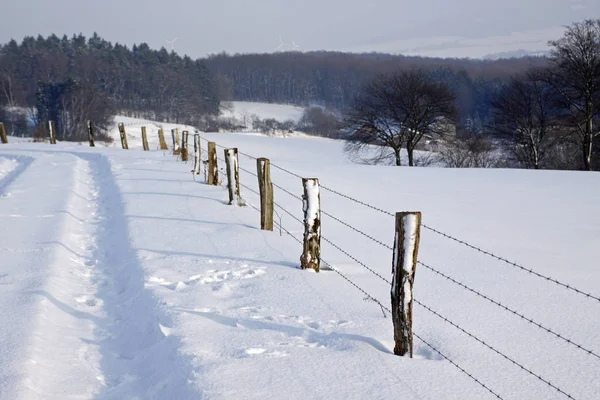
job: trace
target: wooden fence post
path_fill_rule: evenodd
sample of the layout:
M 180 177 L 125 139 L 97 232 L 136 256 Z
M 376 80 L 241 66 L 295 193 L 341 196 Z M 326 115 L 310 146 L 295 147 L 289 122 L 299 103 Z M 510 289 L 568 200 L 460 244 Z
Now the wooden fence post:
M 163 129 L 161 128 L 159 128 L 158 133 L 160 146 L 160 150 L 168 150 L 168 148 L 164 135 Z
M 216 142 L 208 142 L 208 184 L 218 186 L 218 169 L 216 149 Z
M 48 121 L 48 125 L 50 141 L 51 144 L 56 144 L 56 136 L 55 125 L 54 121 Z
M 176 128 L 177 129 L 172 129 L 173 147 L 173 155 L 177 156 L 181 154 L 180 142 L 178 129 Z
M 273 214 L 274 210 L 273 187 L 270 175 L 270 160 L 266 158 L 257 158 L 257 170 L 259 190 L 261 201 L 261 229 L 266 230 L 273 231 Z
M 302 181 L 304 190 L 303 199 L 304 224 L 305 230 L 303 244 L 303 252 L 300 259 L 302 269 L 313 269 L 318 273 L 320 269 L 320 250 L 321 228 L 320 193 L 318 178 L 303 178 Z
M 239 174 L 239 168 L 238 151 L 237 147 L 232 149 L 225 149 L 224 153 L 226 164 L 226 169 L 228 181 L 229 205 L 234 204 L 234 200 L 240 207 L 242 203 L 240 195 Z
M 149 151 L 149 147 L 148 142 L 146 128 L 147 127 L 143 126 L 141 128 L 142 136 L 143 151 Z
M 93 124 L 91 120 L 88 120 L 88 135 L 89 143 L 90 147 L 95 147 L 94 137 Z
M 1 143 L 6 144 L 8 144 L 8 141 L 4 125 L 1 121 L 0 123 L 0 137 Z
M 198 134 L 194 134 L 194 166 L 192 171 L 195 175 L 199 175 L 200 173 L 202 159 L 201 161 L 201 148 L 200 135 Z
M 187 162 L 188 160 L 188 135 L 189 135 L 188 131 L 182 131 L 182 137 L 181 154 L 181 158 L 183 162 Z
M 395 343 L 394 354 L 403 356 L 409 353 L 412 359 L 413 355 L 412 311 L 413 307 L 413 288 L 420 238 L 421 212 L 398 212 L 396 216 L 395 235 L 392 270 L 392 282 L 391 295 L 392 315 L 394 330 L 394 339 Z
M 122 146 L 123 149 L 128 149 L 127 137 L 126 134 L 125 127 L 124 123 L 119 123 L 118 125 L 119 129 Z

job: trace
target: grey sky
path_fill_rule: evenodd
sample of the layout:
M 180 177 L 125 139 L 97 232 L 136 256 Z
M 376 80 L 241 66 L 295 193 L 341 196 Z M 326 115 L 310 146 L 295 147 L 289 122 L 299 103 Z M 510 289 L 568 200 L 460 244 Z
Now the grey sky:
M 547 40 L 559 37 L 563 26 L 582 19 L 600 17 L 600 1 L 596 0 L 308 0 L 301 1 L 284 0 L 211 0 L 0 0 L 2 19 L 0 26 L 0 43 L 13 38 L 20 41 L 24 36 L 55 33 L 59 36 L 82 32 L 86 37 L 95 31 L 107 40 L 129 45 L 145 41 L 153 48 L 170 47 L 166 40 L 176 39 L 175 50 L 195 58 L 218 52 L 274 52 L 280 45 L 280 38 L 289 50 L 293 42 L 302 50 L 384 51 L 436 56 L 479 57 L 492 53 L 516 50 L 544 50 Z

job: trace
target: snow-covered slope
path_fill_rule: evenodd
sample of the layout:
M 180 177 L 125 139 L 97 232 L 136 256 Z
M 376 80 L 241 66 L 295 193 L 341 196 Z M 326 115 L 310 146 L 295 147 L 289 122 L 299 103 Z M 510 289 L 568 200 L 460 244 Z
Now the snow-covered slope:
M 250 119 L 254 115 L 255 115 L 262 119 L 267 119 L 272 118 L 282 122 L 288 120 L 299 121 L 305 109 L 302 107 L 292 105 L 251 102 L 233 101 L 227 103 L 227 107 L 223 110 L 222 117 L 227 118 L 235 118 L 238 120 Z
M 373 299 L 389 309 L 392 245 L 395 211 L 423 211 L 423 223 L 591 294 L 599 295 L 600 272 L 595 261 L 600 230 L 600 175 L 594 173 L 539 171 L 376 167 L 352 164 L 341 151 L 341 142 L 303 137 L 281 138 L 223 133 L 202 135 L 204 151 L 208 140 L 217 141 L 220 160 L 225 146 L 240 149 L 241 194 L 250 206 L 228 206 L 226 190 L 204 184 L 202 176 L 192 177 L 190 165 L 163 151 L 142 152 L 139 138 L 129 137 L 130 150 L 72 144 L 19 143 L 0 146 L 0 233 L 0 398 L 53 399 L 75 398 L 280 399 L 330 398 L 335 399 L 476 399 L 495 398 L 491 393 L 427 345 L 435 348 L 503 399 L 564 398 L 560 390 L 577 399 L 594 399 L 600 391 L 600 359 L 555 336 L 559 335 L 599 355 L 600 351 L 600 302 L 423 228 L 415 284 L 414 328 L 415 337 L 415 359 L 394 356 L 391 319 Z M 318 177 L 322 185 L 364 202 L 359 204 L 322 188 L 322 258 L 366 293 L 361 292 L 334 271 L 311 272 L 298 269 L 302 226 L 295 218 L 302 218 L 301 177 Z M 281 233 L 260 231 L 256 177 L 256 161 L 245 155 L 270 157 Z M 552 334 L 435 273 L 434 269 L 552 330 Z M 335 220 L 332 216 L 378 240 L 379 244 Z M 458 326 L 461 330 L 427 310 L 424 305 Z

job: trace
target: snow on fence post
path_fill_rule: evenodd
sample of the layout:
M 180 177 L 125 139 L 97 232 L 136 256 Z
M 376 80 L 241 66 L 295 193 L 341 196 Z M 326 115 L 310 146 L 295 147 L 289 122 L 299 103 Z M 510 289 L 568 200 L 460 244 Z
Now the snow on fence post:
M 168 148 L 164 135 L 163 129 L 161 128 L 159 128 L 158 133 L 160 146 L 160 150 L 168 150 Z
M 194 134 L 194 166 L 192 171 L 194 175 L 199 175 L 200 173 L 202 159 L 201 161 L 201 148 L 200 135 L 198 134 Z
M 173 155 L 177 156 L 181 154 L 179 135 L 179 133 L 177 127 L 176 129 L 172 129 L 173 147 Z
M 421 212 L 397 212 L 396 216 L 395 235 L 392 270 L 392 282 L 391 295 L 392 315 L 394 330 L 394 339 L 395 343 L 394 354 L 403 356 L 410 352 L 411 359 L 413 355 L 413 335 L 412 330 L 413 288 L 420 238 Z
M 320 251 L 321 229 L 321 221 L 320 198 L 319 181 L 315 178 L 302 178 L 304 191 L 303 198 L 304 225 L 305 229 L 303 244 L 303 253 L 300 259 L 302 269 L 313 269 L 318 273 L 320 269 Z
M 149 147 L 148 142 L 146 128 L 147 127 L 143 126 L 141 128 L 142 138 L 143 150 L 145 151 L 149 151 Z
M 209 185 L 213 185 L 218 186 L 218 169 L 216 149 L 216 142 L 208 142 L 208 178 L 207 180 Z
M 89 143 L 90 147 L 95 147 L 94 137 L 93 124 L 91 120 L 88 120 L 88 135 Z
M 181 154 L 181 158 L 183 162 L 187 162 L 188 160 L 188 138 L 189 132 L 184 130 L 185 131 L 182 131 Z
M 124 123 L 119 123 L 118 126 L 119 129 L 122 146 L 123 149 L 128 149 L 127 137 L 126 134 L 125 127 Z
M 56 136 L 55 125 L 54 121 L 48 121 L 48 125 L 50 141 L 51 144 L 56 144 Z
M 6 144 L 8 144 L 8 141 L 4 125 L 1 121 L 0 123 L 0 135 L 1 143 Z
M 273 231 L 273 213 L 274 211 L 273 186 L 270 175 L 270 160 L 266 158 L 257 158 L 257 170 L 259 190 L 261 201 L 261 229 L 266 230 Z
M 229 205 L 236 203 L 240 206 L 242 205 L 240 194 L 239 175 L 239 168 L 238 151 L 237 147 L 232 149 L 225 149 L 224 153 L 226 164 L 226 169 L 228 181 Z

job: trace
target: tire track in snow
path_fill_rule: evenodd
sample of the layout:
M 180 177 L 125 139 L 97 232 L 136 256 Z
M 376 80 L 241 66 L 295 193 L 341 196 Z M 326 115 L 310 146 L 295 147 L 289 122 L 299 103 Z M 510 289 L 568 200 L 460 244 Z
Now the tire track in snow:
M 67 199 L 54 214 L 49 216 L 54 218 L 60 226 L 51 237 L 40 243 L 51 250 L 50 262 L 43 266 L 47 276 L 44 283 L 30 292 L 37 301 L 37 312 L 33 321 L 29 343 L 23 391 L 18 394 L 26 398 L 92 398 L 100 391 L 102 379 L 99 369 L 99 351 L 95 340 L 98 326 L 102 319 L 102 304 L 94 298 L 96 290 L 92 277 L 94 263 L 91 257 L 92 243 L 94 235 L 95 201 L 96 192 L 91 185 L 90 163 L 68 154 L 69 161 L 61 164 L 60 170 L 67 169 L 70 173 L 67 180 L 66 173 L 55 174 L 49 183 L 62 182 L 59 189 Z
M 82 292 L 90 283 L 85 274 L 89 267 L 85 262 L 85 224 L 73 216 L 85 207 L 80 198 L 88 195 L 79 178 L 85 173 L 85 166 L 72 156 L 60 153 L 48 152 L 38 158 L 16 156 L 24 162 L 11 173 L 11 187 L 15 195 L 2 198 L 2 207 L 6 215 L 0 215 L 0 234 L 3 238 L 0 257 L 3 273 L 0 283 L 3 287 L 0 293 L 0 319 L 6 327 L 0 332 L 0 398 L 91 398 L 98 384 L 94 367 L 97 363 L 90 356 L 88 340 L 93 339 L 94 315 L 78 308 L 72 294 Z
M 106 399 L 139 398 L 159 398 L 198 399 L 203 397 L 191 384 L 193 373 L 191 360 L 179 353 L 180 343 L 177 337 L 169 336 L 171 321 L 151 292 L 145 288 L 145 274 L 135 251 L 130 245 L 129 231 L 122 198 L 111 169 L 111 162 L 103 155 L 84 153 L 73 153 L 90 162 L 96 187 L 98 191 L 98 227 L 93 254 L 96 264 L 97 291 L 96 296 L 103 302 L 105 318 L 100 327 L 104 335 L 99 341 L 102 368 L 106 385 L 97 398 Z
M 34 159 L 31 157 L 19 155 L 1 154 L 0 153 L 0 157 L 9 159 L 16 160 L 18 164 L 15 168 L 8 172 L 5 176 L 0 179 L 0 197 L 7 195 L 5 192 L 7 187 L 12 183 L 30 166 Z

